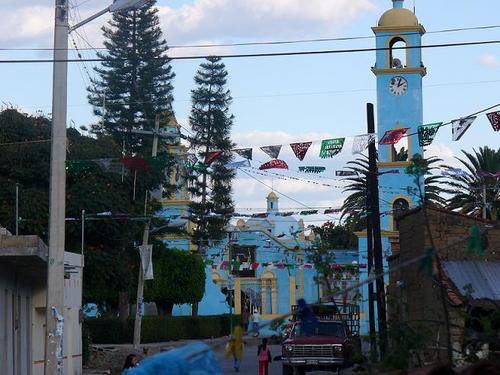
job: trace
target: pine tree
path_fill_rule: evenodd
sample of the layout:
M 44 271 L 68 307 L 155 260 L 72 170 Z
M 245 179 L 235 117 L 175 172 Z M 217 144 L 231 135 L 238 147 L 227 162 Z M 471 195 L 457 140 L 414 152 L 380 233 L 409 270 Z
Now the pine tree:
M 190 123 L 194 133 L 190 140 L 192 148 L 196 150 L 197 158 L 205 168 L 197 168 L 197 172 L 193 171 L 189 176 L 190 186 L 189 191 L 196 200 L 189 206 L 193 215 L 192 220 L 196 226 L 192 237 L 200 250 L 209 245 L 211 240 L 219 240 L 223 238 L 225 233 L 225 228 L 229 221 L 230 214 L 234 212 L 234 207 L 231 195 L 232 189 L 232 180 L 235 176 L 235 172 L 227 166 L 232 160 L 231 150 L 233 145 L 230 139 L 230 133 L 234 117 L 230 112 L 229 107 L 232 101 L 229 91 L 226 87 L 228 74 L 224 64 L 219 57 L 209 57 L 206 62 L 201 64 L 194 79 L 197 86 L 192 92 L 192 107 L 190 117 Z M 207 163 L 212 152 L 222 152 L 213 162 Z
M 154 0 L 150 0 L 146 5 L 139 9 L 114 13 L 108 27 L 103 27 L 105 52 L 98 52 L 98 57 L 103 59 L 101 66 L 94 69 L 98 77 L 92 80 L 88 95 L 89 101 L 93 106 L 95 115 L 101 117 L 101 122 L 93 127 L 94 131 L 111 135 L 119 145 L 123 145 L 127 154 L 140 153 L 144 155 L 150 154 L 152 138 L 136 136 L 129 131 L 136 129 L 152 130 L 156 115 L 172 114 L 173 90 L 172 80 L 175 76 L 167 56 L 168 46 L 162 35 Z

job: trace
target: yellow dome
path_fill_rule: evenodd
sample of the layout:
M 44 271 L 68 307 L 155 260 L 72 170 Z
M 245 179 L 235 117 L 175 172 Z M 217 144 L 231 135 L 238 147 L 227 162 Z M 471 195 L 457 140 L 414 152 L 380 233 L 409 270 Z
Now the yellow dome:
M 270 199 L 278 199 L 278 196 L 273 192 L 271 192 L 267 197 L 268 201 Z
M 419 26 L 419 22 L 417 18 L 413 12 L 405 8 L 392 8 L 384 13 L 381 17 L 378 24 L 379 27 L 415 27 Z

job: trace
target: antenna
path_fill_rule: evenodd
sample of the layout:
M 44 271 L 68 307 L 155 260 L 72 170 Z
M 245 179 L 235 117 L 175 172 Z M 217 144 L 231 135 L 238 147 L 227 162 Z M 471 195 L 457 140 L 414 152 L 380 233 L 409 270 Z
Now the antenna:
M 413 13 L 416 14 L 416 0 L 413 0 Z

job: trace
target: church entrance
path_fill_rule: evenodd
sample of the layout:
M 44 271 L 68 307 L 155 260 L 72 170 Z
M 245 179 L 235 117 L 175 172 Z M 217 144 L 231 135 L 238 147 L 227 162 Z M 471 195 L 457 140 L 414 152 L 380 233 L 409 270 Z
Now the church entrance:
M 262 301 L 261 292 L 261 287 L 259 282 L 252 280 L 253 281 L 247 280 L 249 281 L 243 281 L 241 287 L 241 312 L 247 310 L 251 315 L 255 309 L 262 312 L 261 305 Z

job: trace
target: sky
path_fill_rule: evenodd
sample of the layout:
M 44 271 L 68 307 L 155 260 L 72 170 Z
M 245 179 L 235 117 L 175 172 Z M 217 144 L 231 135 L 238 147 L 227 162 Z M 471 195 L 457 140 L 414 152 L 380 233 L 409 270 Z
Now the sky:
M 325 161 L 318 158 L 319 145 L 316 141 L 302 164 L 294 157 L 287 143 L 313 141 L 339 136 L 352 136 L 366 132 L 366 102 L 376 103 L 375 78 L 370 69 L 376 59 L 373 51 L 353 54 L 318 55 L 233 59 L 225 59 L 229 76 L 228 85 L 234 99 L 230 109 L 234 115 L 233 140 L 242 147 L 284 144 L 281 158 L 288 162 L 292 171 L 276 172 L 317 182 L 293 181 L 251 174 L 254 178 L 240 172 L 234 186 L 234 196 L 237 210 L 243 212 L 248 208 L 255 210 L 265 207 L 265 197 L 272 186 L 280 195 L 280 208 L 337 207 L 343 202 L 342 182 L 334 178 L 334 170 L 341 169 L 352 156 L 348 148 L 338 156 Z M 159 0 L 157 4 L 164 34 L 170 46 L 183 45 L 307 39 L 373 35 L 371 29 L 384 11 L 392 7 L 391 0 Z M 429 72 L 424 79 L 424 123 L 453 120 L 500 102 L 500 44 L 423 50 L 423 61 Z M 53 36 L 53 0 L 0 0 L 0 48 L 50 48 Z M 1 64 L 0 69 L 0 100 L 4 106 L 13 106 L 29 113 L 50 113 L 52 69 L 51 64 Z M 488 0 L 405 0 L 405 7 L 416 9 L 417 16 L 428 32 L 463 27 L 498 25 L 500 2 Z M 499 133 L 494 133 L 485 116 L 481 115 L 460 141 L 452 143 L 450 127 L 442 128 L 425 156 L 437 155 L 450 164 L 456 164 L 453 158 L 463 149 L 468 150 L 482 146 L 499 147 Z M 197 48 L 171 48 L 171 56 L 359 48 L 374 47 L 374 38 L 354 40 L 295 44 L 272 46 Z M 68 126 L 80 127 L 96 121 L 86 98 L 86 88 L 93 64 L 70 64 L 68 82 Z M 172 62 L 175 73 L 175 110 L 178 121 L 187 128 L 190 106 L 190 91 L 194 88 L 193 77 L 201 60 L 181 60 Z M 500 27 L 486 30 L 449 33 L 427 33 L 422 44 L 448 43 L 500 39 Z M 110 17 L 105 16 L 80 29 L 70 42 L 80 47 L 101 47 L 102 39 L 100 29 Z M 105 3 L 101 0 L 71 0 L 71 22 L 75 23 L 100 10 Z M 8 51 L 0 49 L 0 60 L 18 58 L 50 58 L 50 51 Z M 300 165 L 324 165 L 328 170 L 319 176 L 293 173 Z M 267 158 L 263 152 L 255 151 L 256 167 Z M 325 220 L 322 216 L 307 218 L 311 222 Z M 93 57 L 92 51 L 82 51 L 83 57 Z

